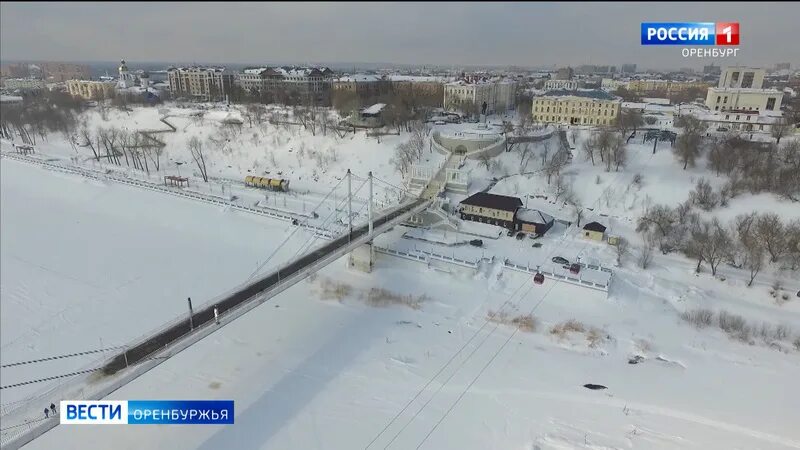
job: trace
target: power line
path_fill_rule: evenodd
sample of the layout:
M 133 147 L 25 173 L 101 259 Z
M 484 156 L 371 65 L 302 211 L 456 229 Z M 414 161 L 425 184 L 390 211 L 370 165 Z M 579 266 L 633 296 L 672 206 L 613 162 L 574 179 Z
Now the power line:
M 473 350 L 461 363 L 456 369 L 439 387 L 414 415 L 409 420 L 392 438 L 383 449 L 388 448 L 396 439 L 416 418 L 433 400 L 458 372 L 495 332 L 499 327 L 500 323 L 496 322 L 494 327 Z M 519 299 L 519 304 L 528 294 L 535 285 L 532 284 Z
M 482 374 L 491 364 L 510 341 L 519 329 L 518 325 L 508 338 L 469 384 L 445 413 L 424 438 L 416 448 L 419 449 L 438 427 L 456 406 L 461 400 L 466 393 Z M 533 313 L 549 295 L 553 288 L 562 281 L 557 279 L 551 286 L 542 298 L 531 310 L 529 314 Z M 612 183 L 607 186 L 593 204 L 598 204 L 605 192 L 621 178 L 617 175 Z M 645 163 L 640 168 L 646 167 L 652 159 L 652 153 Z M 580 249 L 579 253 L 588 246 L 588 242 Z M 546 256 L 549 258 L 552 252 Z
M 97 367 L 99 368 L 88 369 L 71 373 L 59 375 L 38 379 L 26 381 L 9 385 L 4 386 L 0 386 L 0 390 L 13 388 L 52 380 L 69 377 L 97 371 L 102 369 L 102 367 Z
M 367 449 L 377 440 L 422 393 L 450 364 L 475 338 L 485 327 L 489 322 L 488 317 L 479 329 L 475 331 L 472 335 L 450 358 L 418 391 L 414 397 L 405 404 L 405 405 L 389 422 L 367 445 L 364 449 Z M 527 280 L 526 278 L 512 293 L 502 305 L 498 313 L 504 309 L 509 303 L 511 298 L 513 298 L 522 288 Z
M 292 232 L 288 235 L 280 245 L 276 248 L 273 251 L 256 269 L 244 282 L 249 282 L 253 278 L 292 237 L 298 230 L 308 223 L 310 217 L 307 217 L 303 222 L 294 228 Z M 343 177 L 325 196 L 312 210 L 313 213 L 316 209 L 320 207 L 342 182 L 344 179 Z
M 450 407 L 423 439 L 416 448 L 418 450 L 452 411 L 477 380 L 492 363 L 521 328 L 519 324 L 500 347 L 461 393 L 454 403 Z M 543 302 L 558 283 L 551 284 L 551 286 L 539 302 L 532 307 L 528 314 L 531 315 Z
M 124 348 L 123 346 L 116 346 L 102 349 L 93 350 L 68 354 L 54 356 L 38 359 L 19 362 L 11 363 L 0 366 L 0 368 L 6 368 L 11 367 L 31 364 L 54 360 L 67 358 L 81 356 L 91 354 L 98 353 L 110 350 L 114 350 Z
M 375 442 L 381 434 L 383 434 L 388 427 L 397 419 L 402 412 L 403 411 L 421 394 L 422 390 L 420 390 L 414 398 L 404 407 L 402 411 L 395 416 L 390 422 L 367 446 L 367 448 Z M 561 282 L 561 280 L 555 280 L 555 283 L 551 285 L 551 286 L 548 290 L 545 295 L 535 307 L 531 310 L 531 314 L 547 297 L 555 286 Z M 599 204 L 599 202 L 606 191 L 612 187 L 619 179 L 619 174 L 617 174 L 613 182 L 606 187 L 597 199 L 593 204 Z M 404 429 L 406 428 L 408 424 L 409 424 L 417 417 L 419 413 L 421 413 L 425 406 L 432 400 L 433 396 L 432 397 L 414 416 L 403 428 Z M 442 368 L 435 376 L 434 374 L 434 378 L 440 374 L 444 369 L 452 360 L 455 356 L 455 354 Z M 489 319 L 487 318 L 484 322 L 484 323 L 478 331 L 474 334 L 470 340 L 471 341 L 484 326 L 488 323 Z M 648 165 L 652 159 L 653 154 L 651 154 L 647 161 L 642 166 L 642 168 Z M 545 260 L 551 257 L 555 250 L 555 245 L 554 248 L 546 257 Z M 423 388 L 423 391 L 433 380 L 432 378 Z M 563 242 L 566 238 L 566 234 L 562 236 L 561 241 Z M 478 347 L 479 348 L 481 347 L 486 340 L 485 338 Z M 584 250 L 588 244 L 588 243 L 582 247 L 580 251 Z M 498 312 L 498 314 L 504 309 L 507 304 L 503 304 L 505 305 Z M 460 353 L 463 349 L 463 347 L 458 350 L 456 354 Z M 466 359 L 465 361 L 458 367 L 462 367 L 466 362 Z M 393 442 L 399 433 L 392 439 Z M 448 380 L 452 378 L 455 374 L 455 372 Z M 470 355 L 470 356 L 475 353 L 475 351 L 473 351 Z M 443 386 L 438 390 L 440 391 Z M 484 369 L 480 372 L 482 373 L 482 371 L 486 369 Z M 457 400 L 456 404 L 459 401 Z M 467 361 L 469 358 L 468 356 Z M 513 338 L 513 333 L 512 336 Z M 501 349 L 502 351 L 502 346 Z M 494 359 L 493 357 L 492 360 Z M 436 395 L 435 393 L 434 396 Z M 401 431 L 402 433 L 402 428 Z

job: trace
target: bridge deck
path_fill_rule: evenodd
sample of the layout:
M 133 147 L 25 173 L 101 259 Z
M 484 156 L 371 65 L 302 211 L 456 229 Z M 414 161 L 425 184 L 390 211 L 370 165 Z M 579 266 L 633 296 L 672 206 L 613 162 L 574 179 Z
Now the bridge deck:
M 216 306 L 220 315 L 257 299 L 259 295 L 299 272 L 367 234 L 369 230 L 367 223 L 342 236 L 335 239 L 257 280 L 238 289 L 215 305 L 207 305 L 193 315 L 194 328 L 200 328 L 214 321 L 214 306 Z M 116 356 L 103 367 L 104 374 L 111 374 L 144 360 L 157 351 L 161 350 L 188 334 L 192 331 L 189 317 L 177 322 Z M 373 226 L 376 231 L 379 227 L 419 208 L 429 200 L 417 199 L 374 219 Z

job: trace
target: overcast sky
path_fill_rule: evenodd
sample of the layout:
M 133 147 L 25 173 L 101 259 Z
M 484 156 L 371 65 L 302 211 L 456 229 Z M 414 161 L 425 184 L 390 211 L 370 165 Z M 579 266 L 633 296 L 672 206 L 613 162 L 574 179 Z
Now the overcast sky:
M 410 64 L 543 66 L 636 62 L 641 67 L 695 67 L 713 62 L 770 66 L 783 60 L 800 66 L 800 3 L 622 3 L 618 4 L 542 3 L 280 3 L 263 4 L 211 3 L 0 3 L 0 57 L 4 60 L 114 61 L 123 58 L 130 61 L 175 62 L 254 63 L 275 61 L 305 63 L 356 62 L 388 62 Z M 683 59 L 679 47 L 641 47 L 639 34 L 641 21 L 740 21 L 741 41 L 738 59 Z

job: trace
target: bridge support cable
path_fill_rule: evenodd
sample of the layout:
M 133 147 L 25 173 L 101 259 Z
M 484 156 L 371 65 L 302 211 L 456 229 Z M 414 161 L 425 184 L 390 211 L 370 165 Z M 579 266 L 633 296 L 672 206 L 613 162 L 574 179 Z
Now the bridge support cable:
M 293 259 L 297 258 L 299 255 L 309 249 L 319 238 L 319 236 L 315 234 L 313 238 L 308 241 L 304 244 L 300 246 L 292 258 Z M 345 198 L 343 198 L 339 204 L 335 204 L 333 210 L 326 218 L 322 223 L 321 227 L 327 229 L 329 222 L 332 218 L 334 218 L 339 209 L 339 205 L 344 206 Z M 356 190 L 354 194 L 356 194 L 363 188 L 366 183 L 366 179 Z M 356 214 L 360 214 L 361 210 L 363 210 L 363 205 L 360 211 Z M 334 225 L 331 222 L 330 225 Z M 336 230 L 339 231 L 344 231 L 342 230 Z M 352 217 L 352 214 L 349 215 Z
M 6 368 L 24 365 L 26 365 L 44 362 L 61 359 L 76 357 L 92 354 L 99 353 L 111 350 L 116 350 L 125 347 L 119 346 L 105 348 L 92 350 L 67 354 L 59 355 L 48 357 L 32 360 L 3 364 L 0 368 Z
M 244 282 L 248 282 L 254 278 L 258 273 L 293 236 L 299 229 L 308 224 L 308 222 L 313 215 L 312 213 L 311 217 L 306 218 L 297 226 L 291 232 L 278 247 L 276 247 L 273 251 L 250 275 Z M 338 186 L 342 183 L 343 179 L 337 183 L 311 211 L 314 212 L 325 202 L 332 193 L 334 193 Z

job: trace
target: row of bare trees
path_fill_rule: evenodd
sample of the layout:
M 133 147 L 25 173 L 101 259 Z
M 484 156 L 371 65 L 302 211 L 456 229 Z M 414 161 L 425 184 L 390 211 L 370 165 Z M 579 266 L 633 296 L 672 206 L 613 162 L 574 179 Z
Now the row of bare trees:
M 748 141 L 736 135 L 730 135 L 709 144 L 708 161 L 709 167 L 718 174 L 728 175 L 728 181 L 723 189 L 724 192 L 729 192 L 731 197 L 746 191 L 753 193 L 770 192 L 793 201 L 800 201 L 800 142 L 793 140 L 786 141 L 781 145 L 773 145 L 765 146 Z
M 641 233 L 645 244 L 640 262 L 645 269 L 652 258 L 652 249 L 657 247 L 664 253 L 676 250 L 697 261 L 696 271 L 699 271 L 703 263 L 707 263 L 711 269 L 712 275 L 716 275 L 720 263 L 727 263 L 734 267 L 747 270 L 749 274 L 748 286 L 752 284 L 758 273 L 770 262 L 793 271 L 800 268 L 800 219 L 784 224 L 778 215 L 773 213 L 760 214 L 754 213 L 739 215 L 730 224 L 724 224 L 716 218 L 709 220 L 702 220 L 698 214 L 692 210 L 692 205 L 688 201 L 672 209 L 665 205 L 657 205 L 647 209 L 637 222 L 637 231 Z
M 625 140 L 621 134 L 619 135 L 609 129 L 605 129 L 594 133 L 582 143 L 582 148 L 587 160 L 590 160 L 594 166 L 597 157 L 599 157 L 601 163 L 605 164 L 606 170 L 610 172 L 613 165 L 615 171 L 619 171 L 620 167 L 625 167 L 627 160 L 627 149 Z
M 113 127 L 98 127 L 92 131 L 86 124 L 77 130 L 75 135 L 70 136 L 69 140 L 74 149 L 81 148 L 89 148 L 95 160 L 105 159 L 111 164 L 121 165 L 124 158 L 126 166 L 145 171 L 149 174 L 151 165 L 156 171 L 160 170 L 160 159 L 163 152 L 163 145 L 146 134 Z
M 430 126 L 420 121 L 415 121 L 410 124 L 410 135 L 408 140 L 397 145 L 394 155 L 391 162 L 400 173 L 405 176 L 412 165 L 416 162 L 420 161 L 427 146 L 426 143 L 431 130 Z
M 49 133 L 59 132 L 66 136 L 72 133 L 78 124 L 78 114 L 85 108 L 83 103 L 62 92 L 54 91 L 43 91 L 35 96 L 25 97 L 22 103 L 6 103 L 0 104 L 0 136 L 13 141 L 17 136 L 25 143 L 29 145 L 37 145 L 37 140 L 46 141 Z

